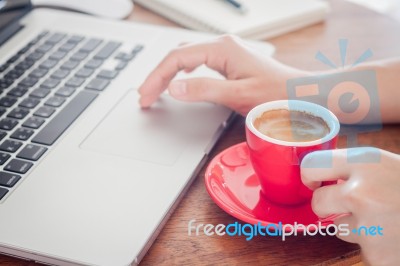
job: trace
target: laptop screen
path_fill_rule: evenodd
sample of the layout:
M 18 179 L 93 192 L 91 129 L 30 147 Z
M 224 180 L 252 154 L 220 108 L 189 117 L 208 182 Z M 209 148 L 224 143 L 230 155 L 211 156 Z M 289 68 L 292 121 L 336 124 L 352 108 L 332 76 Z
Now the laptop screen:
M 0 45 L 10 36 L 20 28 L 16 26 L 14 22 L 21 18 L 24 15 L 31 10 L 32 6 L 31 5 L 30 0 L 0 0 Z
M 0 30 L 2 30 L 9 24 L 13 22 L 22 16 L 29 11 L 31 7 L 30 0 L 0 0 Z

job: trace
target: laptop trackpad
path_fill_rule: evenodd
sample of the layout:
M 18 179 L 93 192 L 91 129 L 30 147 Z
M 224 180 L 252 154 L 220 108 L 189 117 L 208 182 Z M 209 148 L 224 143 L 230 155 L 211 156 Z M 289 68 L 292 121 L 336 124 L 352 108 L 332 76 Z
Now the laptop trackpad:
M 201 120 L 205 121 L 204 112 L 199 110 L 199 106 L 180 103 L 165 95 L 151 108 L 147 110 L 140 109 L 137 104 L 138 99 L 137 90 L 130 90 L 97 126 L 92 132 L 83 142 L 80 147 L 84 149 L 106 154 L 167 165 L 172 165 L 176 160 L 190 141 L 195 141 L 202 133 L 201 124 Z

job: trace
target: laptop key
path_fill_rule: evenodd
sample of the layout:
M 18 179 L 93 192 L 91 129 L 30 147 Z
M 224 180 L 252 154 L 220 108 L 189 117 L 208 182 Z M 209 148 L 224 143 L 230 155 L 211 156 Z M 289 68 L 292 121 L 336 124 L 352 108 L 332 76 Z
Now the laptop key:
M 10 65 L 11 64 L 5 63 L 1 65 L 0 68 L 0 72 L 5 72 L 3 71 L 7 70 Z
M 31 97 L 42 98 L 46 97 L 50 92 L 50 90 L 48 89 L 42 88 L 38 88 L 31 92 L 30 95 Z
M 109 79 L 113 79 L 114 78 L 118 75 L 118 71 L 108 70 L 101 70 L 98 74 L 97 76 L 101 78 Z
M 22 119 L 26 117 L 28 115 L 29 111 L 29 110 L 22 108 L 17 108 L 19 107 L 15 108 L 9 113 L 8 113 L 7 117 L 18 119 Z
M 63 79 L 69 75 L 70 71 L 65 69 L 59 69 L 55 71 L 51 76 L 51 77 L 57 79 L 61 79 L 59 80 Z
M 29 52 L 30 46 L 28 45 L 24 46 L 26 47 L 21 48 L 18 52 L 18 54 L 22 55 L 26 53 L 28 50 Z
M 69 43 L 77 43 L 81 42 L 84 38 L 84 37 L 78 35 L 74 35 L 70 37 L 67 41 Z
M 69 79 L 65 84 L 66 86 L 73 87 L 78 87 L 82 85 L 85 81 L 85 79 L 76 77 L 73 77 Z
M 26 140 L 30 138 L 33 134 L 35 132 L 31 129 L 25 128 L 20 128 L 16 130 L 10 137 L 11 138 L 19 140 Z
M 38 66 L 41 68 L 50 69 L 54 67 L 58 62 L 58 61 L 52 59 L 48 59 L 44 61 Z
M 51 116 L 55 111 L 55 109 L 50 107 L 43 106 L 41 107 L 35 111 L 34 115 L 37 116 L 47 118 Z
M 40 103 L 40 100 L 30 97 L 25 99 L 19 104 L 20 107 L 29 108 L 29 109 L 34 108 Z
M 72 50 L 76 47 L 76 43 L 68 42 L 66 43 L 64 43 L 61 47 L 60 45 L 59 50 L 64 52 L 68 52 Z
M 71 87 L 63 87 L 59 89 L 58 89 L 56 93 L 55 93 L 57 96 L 68 97 L 72 95 L 76 90 L 75 88 Z
M 103 41 L 99 39 L 91 39 L 89 40 L 85 43 L 83 47 L 81 47 L 80 51 L 86 52 L 90 52 L 97 48 L 101 43 Z
M 12 159 L 4 168 L 4 170 L 17 173 L 24 174 L 33 166 L 33 163 L 17 159 Z
M 24 71 L 22 70 L 17 69 L 13 69 L 7 73 L 4 77 L 4 78 L 8 79 L 15 80 L 22 76 L 24 73 Z
M 53 107 L 58 107 L 62 105 L 65 101 L 65 98 L 61 97 L 54 96 L 50 98 L 45 102 L 45 105 Z
M 41 158 L 41 157 L 47 150 L 47 148 L 40 146 L 32 144 L 27 144 L 17 155 L 18 158 L 34 161 L 36 161 Z
M 25 78 L 18 84 L 23 85 L 27 87 L 31 87 L 35 85 L 38 81 L 38 79 L 34 77 L 27 77 Z
M 4 115 L 4 113 L 8 110 L 6 108 L 0 107 L 0 117 Z
M 14 81 L 15 80 L 9 79 L 4 79 L 4 78 L 0 80 L 0 89 L 5 89 L 9 87 Z
M 49 58 L 54 60 L 58 61 L 62 59 L 66 56 L 67 53 L 62 51 L 58 51 L 54 52 L 52 55 L 51 54 Z
M 66 34 L 59 33 L 55 33 L 52 35 L 45 41 L 46 43 L 55 44 L 59 42 L 64 38 L 65 38 Z
M 40 127 L 45 121 L 43 118 L 33 116 L 29 118 L 22 124 L 22 126 L 31 128 L 36 129 Z
M 3 165 L 11 156 L 11 155 L 6 153 L 0 152 L 0 165 Z M 1 174 L 0 176 L 0 185 L 3 185 L 4 187 L 4 184 L 2 184 L 1 179 Z
M 13 119 L 7 118 L 2 118 L 4 119 L 0 120 L 0 129 L 7 130 L 12 130 L 18 123 L 18 121 Z
M 20 55 L 19 54 L 15 54 L 17 55 L 13 55 L 9 60 L 8 58 L 7 63 L 14 63 L 19 59 Z
M 114 58 L 124 61 L 129 61 L 133 59 L 136 55 L 137 54 L 132 54 L 121 52 Z
M 0 186 L 9 187 L 13 187 L 21 178 L 21 176 L 14 174 L 5 172 L 1 171 L 3 172 L 0 172 Z
M 143 51 L 144 46 L 139 44 L 138 46 L 137 44 L 134 48 L 131 53 L 135 54 L 139 53 L 142 49 Z
M 8 190 L 4 188 L 0 187 L 0 201 L 3 197 L 4 199 L 4 197 L 8 192 Z
M 76 68 L 79 64 L 79 62 L 78 61 L 74 61 L 68 60 L 70 61 L 67 61 L 63 64 L 61 66 L 62 69 L 71 70 Z
M 53 45 L 49 43 L 45 43 L 41 45 L 35 50 L 38 52 L 45 53 L 49 51 L 53 48 Z
M 40 86 L 48 89 L 52 89 L 56 87 L 57 87 L 60 82 L 60 80 L 59 79 L 49 78 L 45 80 Z
M 32 142 L 41 144 L 46 145 L 52 145 L 62 134 L 79 116 L 93 101 L 99 94 L 87 91 L 81 91 L 51 120 L 49 122 L 37 135 L 33 137 Z
M 6 132 L 2 131 L 0 131 L 0 140 L 4 139 L 4 137 L 8 134 Z
M 30 41 L 27 45 L 31 47 L 38 43 L 40 41 L 41 37 L 38 36 L 36 37 Z
M 27 86 L 19 85 L 9 91 L 7 94 L 7 95 L 19 98 L 20 97 L 26 95 L 24 94 L 28 92 L 28 89 L 25 87 Z
M 27 60 L 22 61 L 16 65 L 16 69 L 24 71 L 32 67 L 35 63 L 35 61 L 29 59 L 25 59 Z
M 100 91 L 104 90 L 108 85 L 110 82 L 109 80 L 101 78 L 95 78 L 89 82 L 86 86 L 86 89 L 88 89 Z
M 115 70 L 119 71 L 124 69 L 127 65 L 128 63 L 124 61 L 119 62 L 115 67 Z
M 44 76 L 48 73 L 48 69 L 41 68 L 37 68 L 33 70 L 29 75 L 30 76 L 38 79 L 43 77 Z
M 17 98 L 6 96 L 5 96 L 0 99 L 0 106 L 6 107 L 10 107 L 12 106 L 17 102 Z
M 111 56 L 112 52 L 113 54 L 121 44 L 122 43 L 116 42 L 108 42 L 104 47 L 100 49 L 100 51 L 93 57 L 96 59 L 104 60 Z
M 88 61 L 85 65 L 86 69 L 87 68 L 95 69 L 102 65 L 103 61 L 101 60 L 96 59 L 92 59 Z
M 88 55 L 88 54 L 89 53 L 80 51 L 78 52 L 77 52 L 70 57 L 70 60 L 77 61 L 81 61 L 85 59 Z
M 75 74 L 77 77 L 86 78 L 90 77 L 93 73 L 94 71 L 93 69 L 84 67 L 85 68 L 82 68 Z
M 14 152 L 18 150 L 22 145 L 22 143 L 17 141 L 11 140 L 5 140 L 0 146 L 0 150 L 13 153 Z
M 31 60 L 36 61 L 40 59 L 44 56 L 44 53 L 36 51 L 35 51 L 31 53 L 26 57 Z
M 43 31 L 36 37 L 40 39 L 47 35 L 49 32 L 50 31 L 45 30 Z

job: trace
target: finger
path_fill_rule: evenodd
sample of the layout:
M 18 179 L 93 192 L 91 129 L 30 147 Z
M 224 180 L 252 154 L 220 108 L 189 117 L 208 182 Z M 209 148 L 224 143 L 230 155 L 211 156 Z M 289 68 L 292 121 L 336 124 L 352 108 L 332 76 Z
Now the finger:
M 184 71 L 185 73 L 189 73 L 193 72 L 196 68 L 185 68 Z
M 139 92 L 143 98 L 139 101 L 142 107 L 146 107 L 151 105 L 165 89 L 170 82 L 180 70 L 187 69 L 193 69 L 203 64 L 223 74 L 225 65 L 226 58 L 223 55 L 224 49 L 220 49 L 221 45 L 218 45 L 218 42 L 210 42 L 206 43 L 191 45 L 187 45 L 176 49 L 165 57 L 159 65 L 151 73 L 144 82 L 139 89 Z
M 301 172 L 302 182 L 308 187 L 313 190 L 321 186 L 322 181 L 335 181 L 339 179 L 348 179 L 352 172 L 353 171 L 351 165 L 347 161 L 347 149 L 338 149 L 336 150 L 327 150 L 311 152 L 304 157 L 301 163 Z
M 336 236 L 340 239 L 344 241 L 352 243 L 356 243 L 360 241 L 359 240 L 357 236 L 352 230 L 356 228 L 357 228 L 357 223 L 354 216 L 350 214 L 349 215 L 343 216 L 339 218 L 334 220 L 334 224 L 338 227 L 339 231 L 337 235 Z
M 229 106 L 232 101 L 234 101 L 233 96 L 235 95 L 232 92 L 234 88 L 238 86 L 241 81 L 236 81 L 222 80 L 207 78 L 192 78 L 194 79 L 179 80 L 171 82 L 168 88 L 170 95 L 179 100 L 188 101 L 205 101 L 212 102 Z
M 317 216 L 323 218 L 336 214 L 342 214 L 351 212 L 343 203 L 344 202 L 343 197 L 343 184 L 336 184 L 334 185 L 330 185 L 321 187 L 315 190 L 313 194 L 312 201 L 312 209 Z

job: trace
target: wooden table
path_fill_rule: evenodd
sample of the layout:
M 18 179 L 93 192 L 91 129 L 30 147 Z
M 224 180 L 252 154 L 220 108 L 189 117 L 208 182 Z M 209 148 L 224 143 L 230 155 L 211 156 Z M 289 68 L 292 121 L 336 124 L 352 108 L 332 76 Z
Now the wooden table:
M 188 192 L 171 217 L 143 260 L 141 265 L 258 265 L 329 265 L 333 264 L 342 265 L 351 265 L 360 261 L 360 250 L 358 246 L 341 241 L 334 237 L 292 237 L 283 242 L 277 238 L 256 238 L 247 242 L 244 237 L 224 237 L 188 236 L 187 232 L 188 222 L 192 219 L 196 219 L 196 223 L 229 224 L 237 220 L 223 211 L 211 200 L 206 191 L 203 180 L 204 174 L 204 168 L 190 188 Z M 283 62 L 293 66 L 308 69 L 325 69 L 324 65 L 314 59 L 316 52 L 320 51 L 336 62 L 340 62 L 339 51 L 337 41 L 341 38 L 349 39 L 348 62 L 353 62 L 365 49 L 370 48 L 374 53 L 374 59 L 386 58 L 400 55 L 400 25 L 395 21 L 389 18 L 346 2 L 337 0 L 332 2 L 332 11 L 325 22 L 270 40 L 277 48 L 275 57 Z M 382 131 L 359 135 L 359 142 L 364 145 L 370 145 L 394 152 L 400 153 L 400 125 L 385 125 Z M 227 147 L 245 140 L 243 118 L 238 117 L 222 137 L 211 154 L 210 159 Z M 150 12 L 137 5 L 128 20 L 172 26 L 177 25 Z M 0 265 L 35 265 L 37 264 L 5 256 L 0 256 Z M 345 140 L 340 138 L 339 147 L 346 147 Z
M 143 260 L 141 265 L 196 265 L 200 264 L 219 265 L 306 265 L 324 264 L 353 265 L 361 260 L 359 246 L 344 242 L 334 237 L 293 237 L 284 242 L 279 239 L 262 237 L 247 242 L 244 237 L 215 236 L 211 237 L 201 236 L 188 236 L 188 222 L 192 219 L 196 219 L 196 224 L 204 223 L 217 224 L 229 224 L 237 220 L 220 209 L 210 198 L 204 186 L 204 169 L 203 169 Z M 313 70 L 328 69 L 325 65 L 314 59 L 316 52 L 321 51 L 335 62 L 340 62 L 338 39 L 347 38 L 349 43 L 347 60 L 350 64 L 369 47 L 374 53 L 373 59 L 380 59 L 400 55 L 400 26 L 395 20 L 343 1 L 331 1 L 332 11 L 325 22 L 282 36 L 268 40 L 278 48 L 274 57 L 285 63 L 297 67 Z M 384 126 L 382 131 L 359 135 L 359 144 L 374 146 L 394 152 L 400 153 L 400 125 Z M 244 119 L 239 117 L 225 133 L 211 154 L 210 158 L 231 145 L 244 141 Z M 137 6 L 129 20 L 142 21 L 161 25 L 176 26 L 176 24 Z M 346 147 L 346 141 L 342 138 L 339 143 L 339 147 Z

